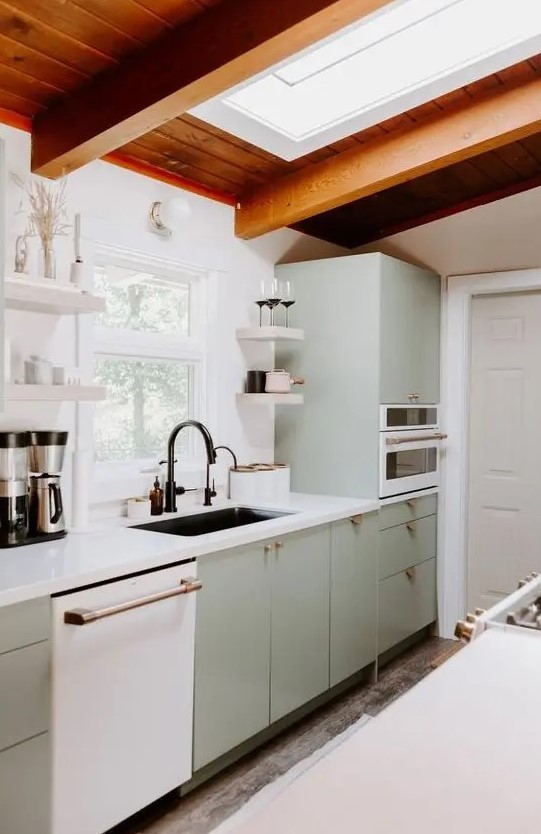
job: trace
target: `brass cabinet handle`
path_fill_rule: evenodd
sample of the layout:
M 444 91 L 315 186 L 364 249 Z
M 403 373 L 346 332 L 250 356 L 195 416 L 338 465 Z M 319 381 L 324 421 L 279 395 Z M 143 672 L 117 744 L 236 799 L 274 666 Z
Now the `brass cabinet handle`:
M 194 578 L 187 578 L 182 580 L 179 586 L 174 588 L 102 609 L 90 610 L 82 608 L 64 612 L 64 624 L 82 626 L 112 616 L 157 602 L 177 596 L 192 593 L 198 591 L 203 587 L 201 581 Z
M 363 515 L 362 514 L 358 514 L 356 515 L 351 517 L 350 520 L 352 524 L 359 526 L 362 524 L 363 519 Z
M 386 445 L 397 445 L 415 442 L 432 441 L 439 441 L 447 439 L 448 437 L 447 433 L 438 432 L 428 435 L 413 435 L 402 437 L 404 436 L 390 436 L 386 438 Z
M 417 527 L 416 522 L 413 521 L 411 522 L 406 523 L 406 527 L 407 529 L 410 533 L 414 533 L 415 532 Z
M 405 570 L 406 577 L 411 581 L 415 581 L 416 575 L 416 571 L 415 567 L 413 567 Z
M 274 548 L 273 549 L 273 545 L 269 544 L 266 544 L 264 547 L 264 552 L 265 554 L 269 554 Z
M 282 541 L 277 541 L 275 544 L 275 548 L 278 549 L 282 549 L 284 546 L 284 542 Z
M 410 499 L 406 501 L 406 504 L 410 510 L 415 511 L 416 507 L 416 503 L 415 499 Z

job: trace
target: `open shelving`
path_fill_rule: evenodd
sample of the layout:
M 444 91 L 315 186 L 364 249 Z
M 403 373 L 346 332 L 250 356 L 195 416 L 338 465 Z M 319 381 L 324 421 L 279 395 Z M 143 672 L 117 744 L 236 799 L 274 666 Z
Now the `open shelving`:
M 105 299 L 69 285 L 63 285 L 52 281 L 48 284 L 42 279 L 6 276 L 4 280 L 4 299 L 6 308 L 10 309 L 58 315 L 73 315 L 103 312 L 105 308 Z
M 265 342 L 294 341 L 300 341 L 304 339 L 304 332 L 302 329 L 280 326 L 264 326 L 260 327 L 241 328 L 236 331 L 237 339 L 239 340 Z
M 4 392 L 5 399 L 9 401 L 40 401 L 57 402 L 78 401 L 97 402 L 105 399 L 107 390 L 105 386 L 85 385 L 34 385 L 9 383 L 5 385 Z
M 296 394 L 286 393 L 282 394 L 270 393 L 258 393 L 256 394 L 245 393 L 241 394 L 237 394 L 237 400 L 241 403 L 252 405 L 303 405 L 304 399 L 303 394 Z

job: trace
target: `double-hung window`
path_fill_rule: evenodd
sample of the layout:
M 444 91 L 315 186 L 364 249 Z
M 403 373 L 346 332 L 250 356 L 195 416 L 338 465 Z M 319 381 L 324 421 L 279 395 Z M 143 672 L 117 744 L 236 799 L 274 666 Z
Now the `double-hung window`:
M 204 394 L 206 329 L 204 274 L 162 260 L 101 251 L 96 256 L 94 281 L 95 291 L 106 298 L 106 310 L 96 321 L 94 376 L 96 383 L 107 387 L 107 399 L 96 406 L 94 421 L 94 439 L 95 459 L 103 471 L 119 475 L 153 466 L 164 454 L 168 434 L 175 424 L 187 418 L 204 419 Z M 178 439 L 176 453 L 186 461 L 193 457 L 193 433 L 185 432 Z

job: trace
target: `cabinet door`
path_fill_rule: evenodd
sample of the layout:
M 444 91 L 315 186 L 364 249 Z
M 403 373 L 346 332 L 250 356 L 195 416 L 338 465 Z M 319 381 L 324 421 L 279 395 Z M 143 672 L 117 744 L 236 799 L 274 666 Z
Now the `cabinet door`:
M 381 363 L 380 394 L 382 403 L 437 403 L 439 399 L 440 292 L 440 277 L 391 258 L 384 258 L 382 262 L 381 297 L 381 342 L 380 355 Z
M 269 725 L 270 632 L 270 585 L 269 562 L 275 552 L 273 544 L 268 546 L 272 553 L 266 552 L 265 544 L 257 544 L 203 557 L 198 561 L 198 574 L 204 585 L 197 601 L 196 625 L 194 737 L 194 771 L 209 763 Z
M 279 719 L 328 689 L 329 685 L 329 572 L 330 526 L 327 525 L 288 536 L 277 543 L 273 555 L 271 613 L 271 723 Z
M 15 745 L 0 753 L 0 831 L 4 834 L 51 834 L 50 815 L 50 741 L 48 733 L 44 733 L 20 744 Z
M 361 524 L 349 519 L 333 523 L 331 529 L 330 603 L 330 682 L 332 686 L 347 678 L 376 659 L 377 597 L 378 513 L 362 516 Z

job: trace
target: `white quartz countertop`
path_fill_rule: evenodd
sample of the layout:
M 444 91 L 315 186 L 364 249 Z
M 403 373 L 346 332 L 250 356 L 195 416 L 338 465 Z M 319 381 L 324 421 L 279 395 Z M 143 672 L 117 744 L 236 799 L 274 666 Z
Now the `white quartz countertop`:
M 52 594 L 192 558 L 200 558 L 210 553 L 275 537 L 356 515 L 378 510 L 380 502 L 373 500 L 292 494 L 288 500 L 279 504 L 258 504 L 256 507 L 289 513 L 281 517 L 245 526 L 195 537 L 183 537 L 161 533 L 130 529 L 125 522 L 87 533 L 70 533 L 65 539 L 15 548 L 0 550 L 0 607 L 18 602 Z M 189 506 L 175 516 L 189 515 L 240 505 L 221 499 L 211 508 Z M 160 518 L 130 520 L 131 525 L 172 518 L 176 515 L 165 514 Z
M 361 830 L 375 834 L 458 834 L 465 831 L 525 834 L 537 828 L 539 816 L 539 752 L 541 741 L 541 723 L 539 719 L 539 689 L 541 685 L 541 639 L 539 633 L 493 629 L 486 632 L 356 732 L 275 797 L 226 830 L 233 834 L 330 834 L 358 834 Z

